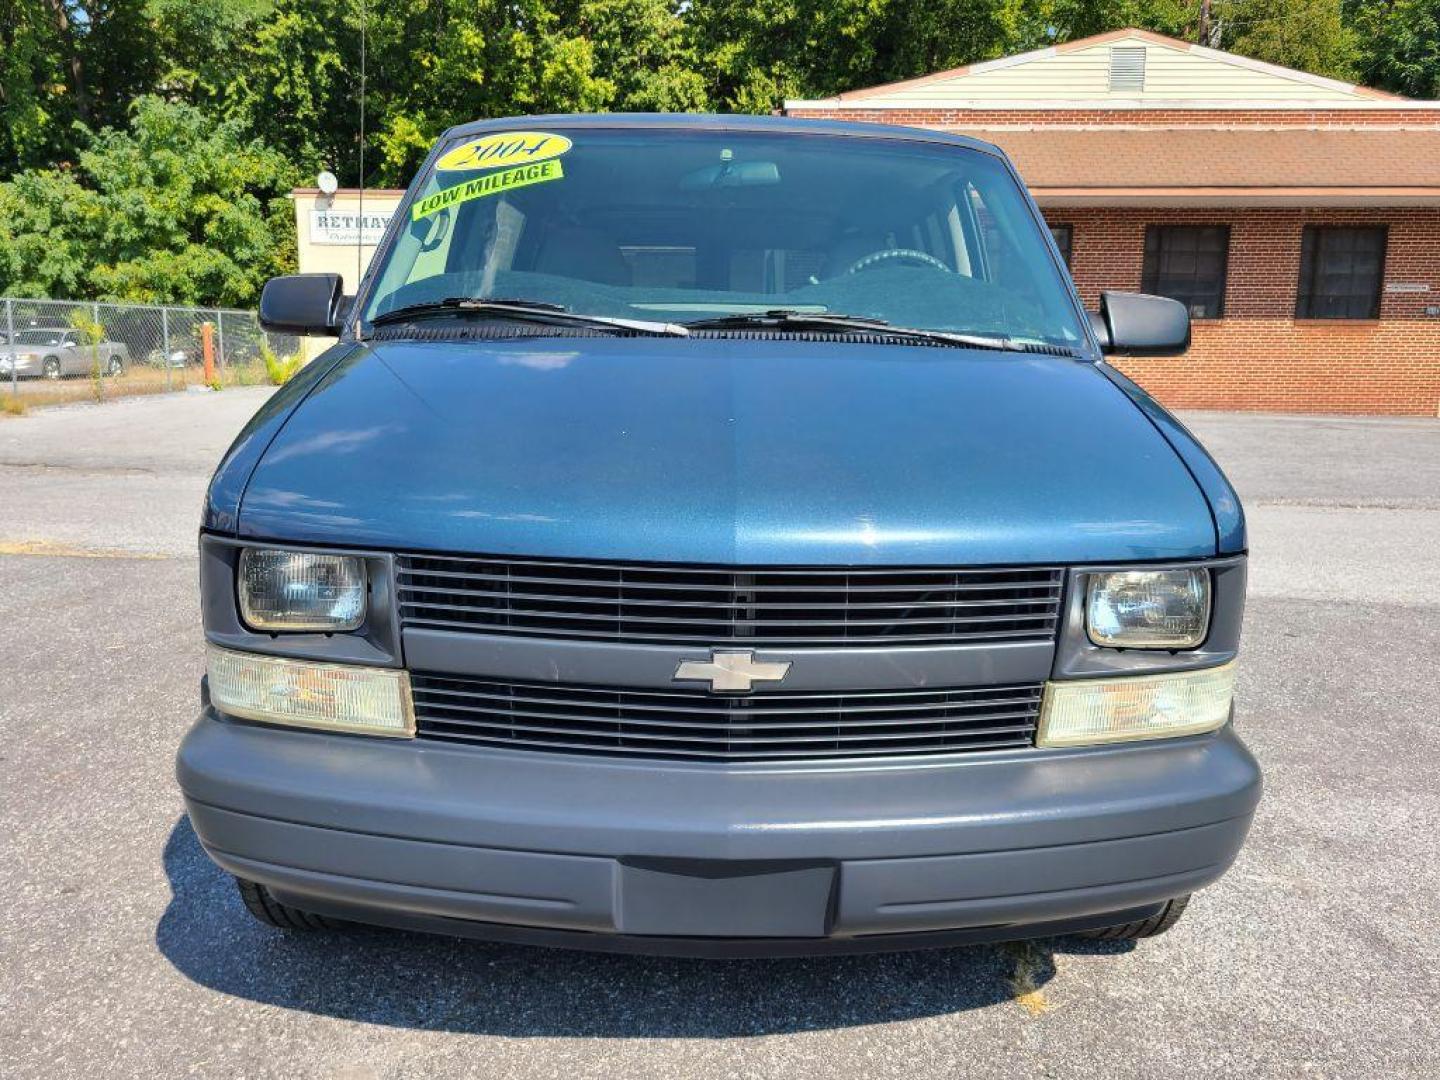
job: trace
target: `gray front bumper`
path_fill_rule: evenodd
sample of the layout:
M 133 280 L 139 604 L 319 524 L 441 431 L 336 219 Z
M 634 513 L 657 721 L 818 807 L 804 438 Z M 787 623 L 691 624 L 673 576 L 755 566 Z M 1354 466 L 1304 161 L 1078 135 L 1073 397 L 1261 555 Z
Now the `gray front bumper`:
M 386 922 L 468 932 L 488 926 L 559 932 L 558 944 L 623 939 L 633 947 L 674 942 L 759 941 L 757 951 L 792 951 L 796 942 L 907 944 L 909 936 L 987 928 L 1011 937 L 1155 904 L 1211 883 L 1229 867 L 1245 836 L 1261 790 L 1259 768 L 1234 733 L 1082 751 L 1015 751 L 873 764 L 726 766 L 626 761 L 338 736 L 233 723 L 206 709 L 181 746 L 177 773 L 199 841 L 222 868 L 265 884 L 297 906 Z

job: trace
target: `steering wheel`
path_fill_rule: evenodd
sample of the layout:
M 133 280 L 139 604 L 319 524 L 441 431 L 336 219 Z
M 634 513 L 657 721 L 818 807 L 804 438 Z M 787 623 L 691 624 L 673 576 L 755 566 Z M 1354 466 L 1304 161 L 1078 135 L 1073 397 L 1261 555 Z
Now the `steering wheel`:
M 946 273 L 951 273 L 950 267 L 938 258 L 920 250 L 903 248 L 880 249 L 855 260 L 843 271 L 843 275 L 851 275 L 872 269 L 881 264 L 893 260 L 901 260 L 927 267 Z

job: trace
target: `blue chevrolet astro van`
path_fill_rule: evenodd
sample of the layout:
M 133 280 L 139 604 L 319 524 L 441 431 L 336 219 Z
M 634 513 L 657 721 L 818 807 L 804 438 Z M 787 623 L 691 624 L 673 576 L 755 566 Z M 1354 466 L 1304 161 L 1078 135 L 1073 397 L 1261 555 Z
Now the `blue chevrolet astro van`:
M 446 133 L 421 169 L 352 300 L 334 275 L 282 276 L 265 287 L 260 316 L 269 329 L 340 338 L 259 411 L 225 456 L 208 491 L 200 541 L 207 666 L 199 718 L 179 749 L 178 778 L 198 838 L 261 921 L 296 931 L 351 920 L 502 940 L 598 949 L 723 956 L 865 951 L 1075 933 L 1130 939 L 1161 933 L 1236 858 L 1258 801 L 1261 775 L 1231 723 L 1246 568 L 1246 533 L 1235 491 L 1183 426 L 1106 361 L 1106 354 L 1177 354 L 1189 344 L 1188 312 L 1168 299 L 1110 292 L 1087 314 L 1032 200 L 1000 150 L 966 138 L 898 127 L 701 116 L 554 116 L 469 124 Z

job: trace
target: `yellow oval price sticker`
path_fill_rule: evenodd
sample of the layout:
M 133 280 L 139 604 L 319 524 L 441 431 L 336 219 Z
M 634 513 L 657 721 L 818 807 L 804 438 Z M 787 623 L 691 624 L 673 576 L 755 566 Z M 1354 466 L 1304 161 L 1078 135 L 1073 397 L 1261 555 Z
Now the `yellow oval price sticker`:
M 444 171 L 462 171 L 523 165 L 558 157 L 566 153 L 572 146 L 571 139 L 559 134 L 523 131 L 506 132 L 491 134 L 461 145 L 443 154 L 436 163 L 436 169 Z

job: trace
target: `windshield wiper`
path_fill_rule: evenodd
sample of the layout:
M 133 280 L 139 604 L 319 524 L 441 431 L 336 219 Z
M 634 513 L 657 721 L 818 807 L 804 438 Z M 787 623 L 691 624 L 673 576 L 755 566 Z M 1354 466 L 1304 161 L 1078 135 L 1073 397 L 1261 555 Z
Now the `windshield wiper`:
M 813 312 L 782 308 L 758 312 L 745 312 L 685 322 L 685 326 L 691 329 L 713 329 L 720 330 L 759 327 L 801 330 L 808 329 L 871 330 L 890 330 L 890 324 L 880 319 L 839 313 Z
M 487 298 L 451 297 L 445 299 L 407 305 L 379 314 L 369 321 L 376 326 L 403 321 L 418 316 L 452 313 L 498 317 L 543 324 L 617 330 L 657 336 L 688 336 L 690 330 L 679 324 L 621 318 L 571 312 L 564 306 L 544 301 L 514 298 Z
M 1024 352 L 1032 351 L 1032 345 L 1009 337 L 961 333 L 897 326 L 882 319 L 837 313 L 813 313 L 787 309 L 776 309 L 760 313 L 745 313 L 687 322 L 683 325 L 692 330 L 713 330 L 763 328 L 799 333 L 811 330 L 846 332 L 871 332 L 954 347 Z

